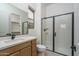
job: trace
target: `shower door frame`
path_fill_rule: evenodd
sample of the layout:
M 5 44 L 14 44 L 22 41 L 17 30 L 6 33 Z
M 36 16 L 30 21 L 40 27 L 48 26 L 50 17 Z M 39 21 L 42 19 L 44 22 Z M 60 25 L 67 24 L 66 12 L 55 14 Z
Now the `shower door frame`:
M 50 16 L 50 17 L 44 17 L 44 18 L 41 18 L 41 44 L 43 44 L 43 39 L 42 38 L 44 37 L 42 36 L 42 27 L 43 27 L 42 21 L 48 19 L 48 18 L 52 18 L 53 21 L 53 16 Z M 55 52 L 53 51 L 53 47 L 52 50 L 49 50 L 49 51 Z M 53 38 L 52 38 L 52 42 L 53 42 Z M 52 25 L 53 26 L 53 25 Z M 53 28 L 53 27 L 52 28 Z M 48 49 L 47 50 L 48 50 Z
M 65 14 L 60 14 L 60 15 L 53 16 L 53 50 L 54 52 L 66 56 L 68 55 L 63 54 L 55 51 L 55 34 L 54 33 L 55 33 L 55 17 L 58 17 L 58 16 L 63 16 L 63 15 L 71 14 L 72 15 L 72 20 L 71 21 L 72 21 L 72 30 L 71 31 L 72 31 L 71 47 L 70 48 L 71 48 L 71 55 L 74 56 L 74 48 L 75 46 L 74 46 L 74 12 L 66 13 Z M 72 48 L 71 47 L 72 47 Z
M 52 26 L 53 30 L 53 39 L 52 37 L 53 45 L 52 43 L 53 48 L 52 52 L 58 53 L 58 54 L 62 55 L 67 56 L 67 55 L 60 53 L 56 52 L 55 49 L 55 38 L 54 34 L 55 30 L 55 17 L 64 15 L 71 14 L 72 14 L 72 39 L 71 44 L 72 46 L 71 47 L 74 47 L 74 12 L 69 12 L 71 13 L 67 13 L 58 15 L 47 17 L 41 18 L 41 44 L 43 44 L 42 40 L 43 42 L 42 36 L 43 38 L 42 33 L 42 28 L 43 24 L 42 26 L 42 20 L 49 19 L 47 18 L 52 18 L 53 22 L 53 28 Z M 73 48 L 71 48 L 71 55 L 74 56 L 74 52 Z M 50 49 L 50 51 L 51 51 L 51 50 Z

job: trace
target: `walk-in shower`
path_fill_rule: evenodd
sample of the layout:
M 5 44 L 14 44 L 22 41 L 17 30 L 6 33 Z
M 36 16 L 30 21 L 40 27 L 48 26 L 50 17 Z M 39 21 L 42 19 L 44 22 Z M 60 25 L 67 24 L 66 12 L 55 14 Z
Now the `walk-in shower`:
M 74 55 L 74 51 L 76 51 L 76 47 L 74 45 L 74 13 L 72 12 L 68 13 L 67 13 L 54 16 L 48 17 L 46 17 L 42 18 L 41 22 L 42 26 L 42 32 L 41 30 L 42 34 L 42 44 L 46 46 L 48 50 L 50 50 L 57 53 L 64 55 L 70 55 L 68 56 L 73 55 Z

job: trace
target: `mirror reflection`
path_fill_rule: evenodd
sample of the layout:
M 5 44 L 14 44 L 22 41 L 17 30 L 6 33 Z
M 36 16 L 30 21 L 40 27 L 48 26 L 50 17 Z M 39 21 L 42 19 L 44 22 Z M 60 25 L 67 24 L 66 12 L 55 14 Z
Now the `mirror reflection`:
M 28 32 L 27 33 L 28 30 L 27 25 L 28 27 L 27 16 L 27 12 L 25 12 L 22 10 L 21 10 L 14 6 L 10 4 L 6 4 L 0 3 L 0 36 L 7 36 L 7 34 L 11 33 L 15 33 L 13 34 L 18 35 L 27 34 Z

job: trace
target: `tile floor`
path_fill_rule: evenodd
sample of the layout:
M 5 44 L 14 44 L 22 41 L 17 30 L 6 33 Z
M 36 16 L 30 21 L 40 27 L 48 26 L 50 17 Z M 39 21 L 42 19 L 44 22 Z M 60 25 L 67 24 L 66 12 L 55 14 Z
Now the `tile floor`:
M 63 56 L 61 55 L 50 51 L 46 51 L 47 55 L 45 56 Z
M 62 56 L 62 55 L 52 52 L 47 50 L 45 54 L 45 55 L 38 54 L 38 56 Z

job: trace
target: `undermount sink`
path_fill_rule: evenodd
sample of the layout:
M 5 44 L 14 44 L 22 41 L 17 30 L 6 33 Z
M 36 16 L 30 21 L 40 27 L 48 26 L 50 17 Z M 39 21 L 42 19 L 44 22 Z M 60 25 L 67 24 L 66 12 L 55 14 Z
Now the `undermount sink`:
M 3 42 L 8 43 L 12 43 L 13 41 L 13 43 L 18 41 L 20 40 L 14 40 L 16 39 L 12 40 L 7 40 Z
M 12 43 L 19 42 L 25 40 L 25 38 L 23 37 L 19 37 L 12 40 L 12 39 L 5 40 L 4 42 L 7 43 Z
M 3 40 L 3 41 L 0 41 L 0 47 L 6 48 L 8 46 L 10 45 L 18 44 L 25 41 L 25 38 L 24 37 L 18 37 L 18 38 L 16 37 L 15 39 L 12 40 L 12 39 L 9 38 L 9 39 Z M 6 47 L 5 46 L 6 46 Z
M 16 38 L 12 40 L 11 38 L 5 39 L 7 40 L 0 41 L 1 42 L 3 43 L 1 44 L 13 44 L 18 43 L 24 41 L 26 41 L 27 40 L 25 36 L 19 36 L 21 37 L 17 36 L 19 37 L 14 37 Z M 28 39 L 28 36 L 27 37 Z
M 7 43 L 12 42 L 17 42 L 23 40 L 22 38 L 16 38 L 14 39 L 10 39 L 3 42 Z

